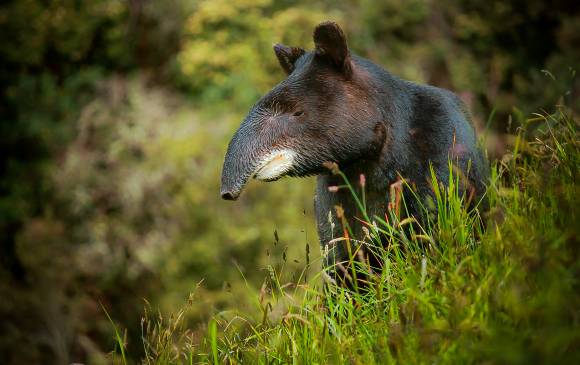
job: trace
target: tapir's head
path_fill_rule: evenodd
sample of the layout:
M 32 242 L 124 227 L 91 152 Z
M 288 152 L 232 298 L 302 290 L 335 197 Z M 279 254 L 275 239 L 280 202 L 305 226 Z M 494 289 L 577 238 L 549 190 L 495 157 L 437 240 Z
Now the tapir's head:
M 372 79 L 367 71 L 351 57 L 343 32 L 336 23 L 326 22 L 316 26 L 313 36 L 316 49 L 312 51 L 275 44 L 274 51 L 288 77 L 258 101 L 241 124 L 229 144 L 223 167 L 221 193 L 223 199 L 236 200 L 250 177 L 254 177 L 260 180 L 272 181 L 284 176 L 306 176 L 324 172 L 323 162 L 332 161 L 341 165 L 377 155 L 383 143 L 385 131 L 377 105 Z

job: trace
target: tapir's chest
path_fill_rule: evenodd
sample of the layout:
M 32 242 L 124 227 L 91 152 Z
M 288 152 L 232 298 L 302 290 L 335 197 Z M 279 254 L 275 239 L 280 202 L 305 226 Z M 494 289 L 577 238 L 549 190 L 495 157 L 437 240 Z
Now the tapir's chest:
M 350 189 L 344 186 L 344 182 L 340 177 L 324 175 L 318 177 L 317 184 L 317 190 L 314 203 L 318 234 L 323 251 L 333 250 L 332 257 L 327 258 L 327 262 L 335 262 L 345 259 L 346 252 L 340 248 L 341 241 L 336 239 L 344 236 L 346 231 L 350 231 L 354 237 L 364 237 L 364 233 L 362 228 L 365 224 L 364 214 L 359 203 L 364 207 L 367 216 L 371 219 L 376 216 L 383 217 L 387 211 L 388 199 L 388 189 L 375 190 L 366 188 L 363 195 L 363 187 L 358 179 L 352 182 L 352 187 L 357 195 L 358 201 L 354 198 Z

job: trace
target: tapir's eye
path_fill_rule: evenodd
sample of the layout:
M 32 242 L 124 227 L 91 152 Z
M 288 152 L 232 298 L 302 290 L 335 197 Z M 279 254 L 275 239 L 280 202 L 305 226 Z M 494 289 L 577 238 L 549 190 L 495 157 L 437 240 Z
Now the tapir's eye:
M 299 110 L 293 113 L 294 118 L 295 117 L 298 117 L 303 115 L 305 113 L 301 110 Z

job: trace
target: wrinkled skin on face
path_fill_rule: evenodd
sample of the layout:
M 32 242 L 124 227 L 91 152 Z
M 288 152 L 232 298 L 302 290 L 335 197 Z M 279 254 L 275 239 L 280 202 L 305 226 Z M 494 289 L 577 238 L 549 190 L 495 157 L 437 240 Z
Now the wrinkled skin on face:
M 322 173 L 324 162 L 331 161 L 344 165 L 378 153 L 384 141 L 384 126 L 380 109 L 370 102 L 374 96 L 369 91 L 369 81 L 366 74 L 355 72 L 342 31 L 333 23 L 323 23 L 314 32 L 316 51 L 308 52 L 301 49 L 277 45 L 273 47 L 282 67 L 289 76 L 256 103 L 230 142 L 223 167 L 221 195 L 226 199 L 237 199 L 249 178 L 254 177 L 268 182 L 284 176 L 305 176 Z

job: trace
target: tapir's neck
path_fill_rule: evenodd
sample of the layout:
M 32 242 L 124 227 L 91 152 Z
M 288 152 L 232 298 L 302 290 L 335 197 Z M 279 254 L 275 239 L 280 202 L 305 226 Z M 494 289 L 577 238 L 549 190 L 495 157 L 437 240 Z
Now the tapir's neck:
M 399 172 L 403 172 L 407 169 L 409 152 L 405 150 L 409 145 L 409 124 L 413 114 L 412 99 L 409 83 L 392 75 L 380 67 L 367 60 L 357 57 L 355 61 L 360 67 L 356 68 L 363 71 L 355 82 L 363 82 L 367 84 L 369 103 L 375 105 L 377 110 L 375 122 L 383 124 L 385 128 L 384 139 L 381 149 L 371 156 L 357 160 L 349 164 L 339 164 L 342 171 L 359 197 L 362 198 L 362 190 L 364 189 L 368 216 L 382 216 L 387 209 L 388 195 L 391 183 L 396 182 Z M 354 217 L 362 217 L 350 191 L 346 188 L 335 189 L 344 184 L 343 178 L 337 175 L 328 174 L 319 175 L 317 191 L 318 211 L 321 217 L 326 216 L 337 205 L 342 207 L 346 218 L 353 227 L 359 225 Z M 323 241 L 327 234 L 324 230 L 329 228 L 322 227 L 321 237 Z
M 385 126 L 384 142 L 378 156 L 373 156 L 367 161 L 355 164 L 352 168 L 349 167 L 348 172 L 358 175 L 360 169 L 369 176 L 370 188 L 377 190 L 388 189 L 388 183 L 397 178 L 397 171 L 401 172 L 407 169 L 408 162 L 406 158 L 409 154 L 409 137 L 410 123 L 414 113 L 412 83 L 401 79 L 391 74 L 379 66 L 363 58 L 356 57 L 357 69 L 360 73 L 358 82 L 367 84 L 369 103 L 377 106 L 376 123 L 381 123 Z

